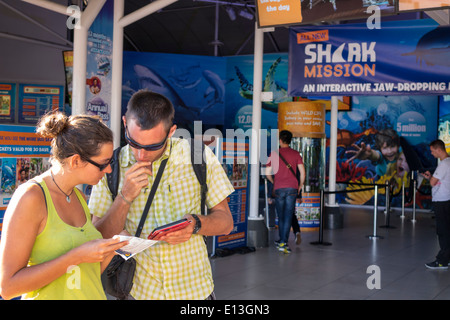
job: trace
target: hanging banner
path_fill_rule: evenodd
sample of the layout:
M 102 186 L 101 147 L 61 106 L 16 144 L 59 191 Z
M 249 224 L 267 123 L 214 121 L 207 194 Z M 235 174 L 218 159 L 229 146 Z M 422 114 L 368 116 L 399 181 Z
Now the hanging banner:
M 399 0 L 399 11 L 413 11 L 434 10 L 438 9 L 449 8 L 450 6 L 450 0 L 438 0 L 440 1 L 432 0 Z
M 375 95 L 448 94 L 450 85 L 450 53 L 448 45 L 449 26 L 439 26 L 433 19 L 389 22 L 382 24 L 380 29 L 368 29 L 366 24 L 339 25 L 328 27 L 298 27 L 290 29 L 288 92 L 290 96 L 344 95 Z
M 105 3 L 102 9 L 88 31 L 88 37 L 86 81 L 86 113 L 90 115 L 99 115 L 105 123 L 110 126 L 111 102 L 111 87 L 112 75 L 111 71 L 112 51 L 113 25 L 113 17 L 114 3 L 110 0 Z
M 328 0 L 307 0 L 303 1 L 293 0 L 257 0 L 256 3 L 258 27 L 264 27 L 286 25 L 305 24 L 309 24 L 313 22 L 319 22 L 368 18 L 373 12 L 375 5 L 381 15 L 391 15 L 396 13 L 398 4 L 396 0 L 348 0 L 344 1 Z

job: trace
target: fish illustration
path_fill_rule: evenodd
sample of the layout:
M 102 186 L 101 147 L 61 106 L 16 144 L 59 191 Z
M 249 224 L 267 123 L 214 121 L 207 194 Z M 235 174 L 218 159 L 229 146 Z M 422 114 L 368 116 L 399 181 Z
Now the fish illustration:
M 269 102 L 262 102 L 262 108 L 274 112 L 278 112 L 278 103 L 292 100 L 292 98 L 288 96 L 286 88 L 279 84 L 274 78 L 276 68 L 281 61 L 281 57 L 279 57 L 271 66 L 268 71 L 264 80 L 263 87 L 262 91 L 267 92 L 273 92 L 273 101 Z M 240 82 L 240 88 L 239 92 L 242 97 L 248 99 L 253 99 L 253 86 L 245 77 L 239 69 L 239 68 L 235 66 L 236 73 Z
M 419 40 L 416 46 L 416 49 L 412 52 L 402 54 L 402 56 L 416 56 L 416 60 L 422 67 L 422 61 L 428 66 L 440 65 L 441 66 L 450 67 L 450 32 L 448 32 L 448 26 L 439 26 L 422 36 Z
M 203 70 L 203 76 L 210 85 L 206 90 L 204 94 L 205 98 L 209 97 L 207 104 L 200 109 L 199 113 L 201 113 L 215 105 L 217 103 L 224 103 L 225 89 L 225 84 L 223 80 L 215 73 L 209 70 Z

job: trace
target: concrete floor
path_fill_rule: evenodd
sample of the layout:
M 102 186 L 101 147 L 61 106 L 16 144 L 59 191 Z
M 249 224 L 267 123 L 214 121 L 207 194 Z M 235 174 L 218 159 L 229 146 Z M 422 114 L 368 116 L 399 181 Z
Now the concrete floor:
M 211 259 L 215 284 L 215 292 L 218 300 L 384 300 L 411 300 L 415 299 L 426 300 L 450 299 L 450 270 L 430 270 L 425 267 L 425 263 L 434 261 L 439 248 L 435 231 L 435 221 L 432 213 L 417 213 L 416 222 L 412 222 L 412 212 L 406 212 L 406 217 L 401 219 L 399 211 L 394 210 L 390 218 L 390 225 L 396 228 L 376 228 L 376 234 L 384 238 L 369 239 L 367 235 L 373 235 L 373 208 L 340 207 L 344 217 L 343 229 L 324 230 L 323 241 L 330 242 L 332 246 L 315 245 L 309 244 L 319 239 L 319 232 L 302 232 L 302 243 L 296 246 L 292 232 L 289 242 L 292 254 L 284 254 L 276 250 L 273 241 L 278 239 L 278 230 L 269 230 L 269 247 L 257 248 L 255 252 L 214 258 Z M 385 225 L 385 214 L 380 207 L 377 226 Z

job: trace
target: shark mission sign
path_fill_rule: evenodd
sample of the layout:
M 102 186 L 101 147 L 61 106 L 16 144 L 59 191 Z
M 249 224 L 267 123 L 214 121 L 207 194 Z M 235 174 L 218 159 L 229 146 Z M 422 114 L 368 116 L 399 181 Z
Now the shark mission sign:
M 381 29 L 369 30 L 365 24 L 340 25 L 329 27 L 296 27 L 290 29 L 288 93 L 292 96 L 337 95 L 361 95 L 448 94 L 450 90 L 450 27 L 437 25 L 436 21 L 428 20 L 390 22 L 382 24 Z

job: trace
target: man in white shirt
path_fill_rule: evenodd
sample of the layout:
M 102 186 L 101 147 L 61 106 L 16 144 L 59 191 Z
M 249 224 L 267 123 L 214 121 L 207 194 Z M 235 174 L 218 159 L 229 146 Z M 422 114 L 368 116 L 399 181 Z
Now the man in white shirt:
M 425 178 L 429 180 L 432 187 L 432 203 L 436 218 L 436 229 L 440 246 L 440 250 L 436 257 L 435 261 L 426 264 L 426 267 L 432 269 L 448 269 L 448 265 L 450 261 L 450 158 L 446 151 L 445 144 L 442 140 L 436 140 L 430 143 L 430 150 L 432 155 L 440 161 L 434 173 L 432 174 L 428 171 L 422 174 Z

